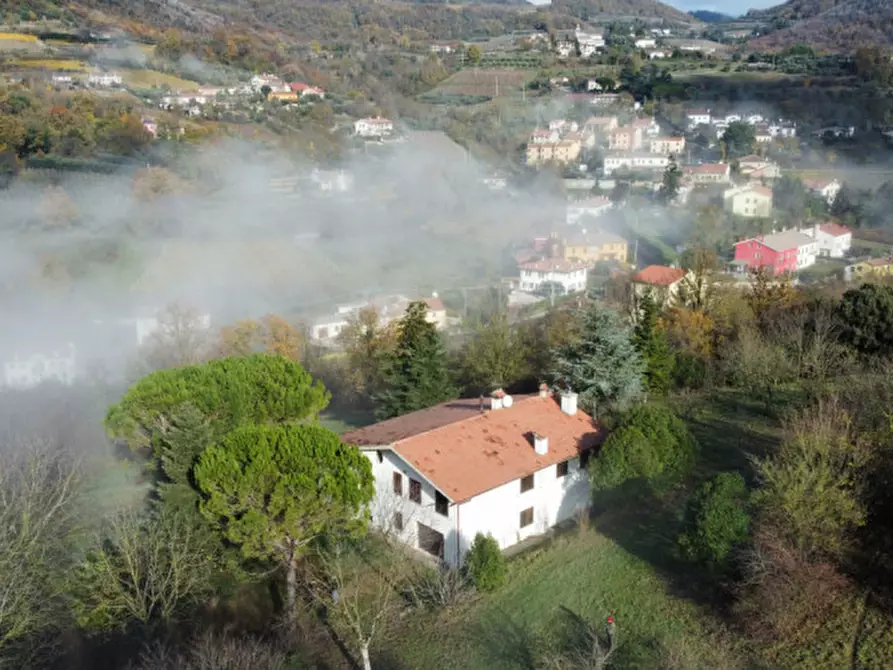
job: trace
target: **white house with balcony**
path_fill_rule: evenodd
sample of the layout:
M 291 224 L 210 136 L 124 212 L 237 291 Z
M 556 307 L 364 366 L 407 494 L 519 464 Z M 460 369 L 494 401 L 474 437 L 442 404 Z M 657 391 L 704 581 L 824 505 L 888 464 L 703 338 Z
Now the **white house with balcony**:
M 359 137 L 374 138 L 381 138 L 390 135 L 394 128 L 392 120 L 380 117 L 370 117 L 354 121 L 354 134 Z
M 542 260 L 530 262 L 519 265 L 520 274 L 519 289 L 526 292 L 536 292 L 545 286 L 554 285 L 559 285 L 563 287 L 561 294 L 566 294 L 584 291 L 587 286 L 589 264 L 558 258 L 548 258 Z
M 343 434 L 343 442 L 357 446 L 371 462 L 376 492 L 370 510 L 373 525 L 420 552 L 452 567 L 461 567 L 476 534 L 491 535 L 503 550 L 574 517 L 590 505 L 589 484 L 586 468 L 603 434 L 591 417 L 577 408 L 577 394 L 568 392 L 556 398 L 543 386 L 539 394 L 514 398 L 498 389 L 487 402 L 483 398 L 452 401 Z
M 74 382 L 77 372 L 76 350 L 72 343 L 57 348 L 27 353 L 14 351 L 2 361 L 2 377 L 0 386 L 19 390 L 32 388 L 47 382 L 69 385 Z

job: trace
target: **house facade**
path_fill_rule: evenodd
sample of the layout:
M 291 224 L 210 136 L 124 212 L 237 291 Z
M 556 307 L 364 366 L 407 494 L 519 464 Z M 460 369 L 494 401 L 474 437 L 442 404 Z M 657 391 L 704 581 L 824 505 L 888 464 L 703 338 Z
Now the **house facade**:
M 643 144 L 643 133 L 642 128 L 634 125 L 629 125 L 618 128 L 611 132 L 609 139 L 609 149 L 616 151 L 636 151 L 642 148 Z
M 566 223 L 569 225 L 576 225 L 582 217 L 586 216 L 597 217 L 609 211 L 612 207 L 612 203 L 610 199 L 604 196 L 596 196 L 572 203 L 568 203 L 566 211 Z
M 582 151 L 582 147 L 580 141 L 568 140 L 562 140 L 557 142 L 528 144 L 526 152 L 526 160 L 529 165 L 537 166 L 549 163 L 566 164 L 577 159 Z
M 647 293 L 653 297 L 659 306 L 663 307 L 673 305 L 678 299 L 680 288 L 689 273 L 684 269 L 658 265 L 650 265 L 631 277 L 632 297 L 635 303 Z
M 567 260 L 593 264 L 600 261 L 613 261 L 625 263 L 628 256 L 628 244 L 626 240 L 616 235 L 607 232 L 599 231 L 588 232 L 584 230 L 570 236 L 562 243 L 562 255 Z
M 849 252 L 852 244 L 852 231 L 848 228 L 832 222 L 827 222 L 802 229 L 801 232 L 815 239 L 818 244 L 818 253 L 819 257 L 842 258 Z
M 685 137 L 659 137 L 650 140 L 650 153 L 654 154 L 675 155 L 681 155 L 685 150 Z
M 524 263 L 519 265 L 520 277 L 520 290 L 527 292 L 536 292 L 545 285 L 562 285 L 564 293 L 572 293 L 584 291 L 587 285 L 589 263 L 571 261 L 560 258 L 547 258 L 542 260 Z
M 730 165 L 726 163 L 705 163 L 697 165 L 683 167 L 683 174 L 691 180 L 695 184 L 728 183 L 731 181 Z
M 392 121 L 388 119 L 380 117 L 368 118 L 360 119 L 354 122 L 354 135 L 361 137 L 372 137 L 379 138 L 387 136 L 393 132 L 394 127 Z
M 880 258 L 864 260 L 844 268 L 844 276 L 847 281 L 887 278 L 893 276 L 893 257 Z
M 26 354 L 14 353 L 2 362 L 2 378 L 0 378 L 0 386 L 20 390 L 32 388 L 47 382 L 69 385 L 73 383 L 77 374 L 75 346 L 71 343 L 56 349 Z
M 710 125 L 712 116 L 709 109 L 692 109 L 687 111 L 686 112 L 686 120 L 689 130 L 692 130 L 701 125 Z
M 747 218 L 766 218 L 771 217 L 773 192 L 769 187 L 749 184 L 744 186 L 728 189 L 723 194 L 723 202 L 725 210 L 739 216 Z
M 455 568 L 461 567 L 477 533 L 493 536 L 502 550 L 543 532 L 589 508 L 589 485 L 586 469 L 590 455 L 600 440 L 600 431 L 591 418 L 577 408 L 577 394 L 562 394 L 559 402 L 545 389 L 540 394 L 515 399 L 498 390 L 487 403 L 482 399 L 453 401 L 344 434 L 342 438 L 347 444 L 356 444 L 372 464 L 376 494 L 370 508 L 373 525 L 419 551 Z
M 818 242 L 810 236 L 795 230 L 784 231 L 784 232 L 747 239 L 736 243 L 734 260 L 744 265 L 749 269 L 765 268 L 775 276 L 788 272 L 796 272 L 814 264 L 818 253 Z
M 824 199 L 829 206 L 833 205 L 841 189 L 841 183 L 836 179 L 814 179 L 810 180 L 804 180 L 804 186 L 812 193 Z
M 669 163 L 669 159 L 668 155 L 654 154 L 618 153 L 605 156 L 603 166 L 603 172 L 605 176 L 609 176 L 619 169 L 625 167 L 631 170 L 664 170 Z

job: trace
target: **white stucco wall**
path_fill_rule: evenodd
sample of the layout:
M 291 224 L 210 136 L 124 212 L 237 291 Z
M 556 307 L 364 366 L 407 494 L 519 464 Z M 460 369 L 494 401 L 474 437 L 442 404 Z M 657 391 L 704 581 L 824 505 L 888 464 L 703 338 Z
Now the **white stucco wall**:
M 364 451 L 372 464 L 377 496 L 372 504 L 373 525 L 391 533 L 412 547 L 418 548 L 418 523 L 426 524 L 444 535 L 444 561 L 455 568 L 462 565 L 466 554 L 477 533 L 491 534 L 503 550 L 529 537 L 542 534 L 558 523 L 573 518 L 579 511 L 588 507 L 590 498 L 588 476 L 579 468 L 579 457 L 568 462 L 568 475 L 558 478 L 556 465 L 552 465 L 534 474 L 534 488 L 522 494 L 520 480 L 516 480 L 481 494 L 458 505 L 450 503 L 447 517 L 435 512 L 435 489 L 395 453 L 386 449 L 381 450 L 382 461 L 375 450 Z M 409 501 L 408 494 L 410 477 L 422 482 L 422 503 L 418 504 Z M 404 496 L 397 498 L 392 491 L 394 471 L 403 473 Z M 533 524 L 520 528 L 520 513 L 527 508 L 534 508 Z M 404 525 L 402 533 L 393 528 L 394 512 L 402 512 Z

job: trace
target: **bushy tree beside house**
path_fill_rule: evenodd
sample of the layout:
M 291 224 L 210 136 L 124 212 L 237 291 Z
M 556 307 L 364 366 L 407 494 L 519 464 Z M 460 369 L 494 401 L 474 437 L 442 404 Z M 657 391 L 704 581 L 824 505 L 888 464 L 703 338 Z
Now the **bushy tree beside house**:
M 686 515 L 686 528 L 679 540 L 682 550 L 689 559 L 706 564 L 714 568 L 721 566 L 727 561 L 735 548 L 743 545 L 747 540 L 750 528 L 749 495 L 744 479 L 739 473 L 724 472 L 703 484 L 689 504 Z
M 456 397 L 457 393 L 443 341 L 434 324 L 427 320 L 427 307 L 424 302 L 412 302 L 399 323 L 396 348 L 385 361 L 384 390 L 376 396 L 376 417 L 380 420 L 386 419 L 429 407 Z
M 674 367 L 674 357 L 669 345 L 666 332 L 658 322 L 658 307 L 650 292 L 646 292 L 639 300 L 637 318 L 633 333 L 633 344 L 644 362 L 645 366 L 645 383 L 649 391 L 662 394 L 667 393 L 671 384 Z
M 678 481 L 690 471 L 696 454 L 697 444 L 684 422 L 668 407 L 658 404 L 645 404 L 634 407 L 620 415 L 617 426 L 604 443 L 589 468 L 593 489 L 597 492 L 603 492 L 618 488 L 629 482 L 643 484 L 650 489 L 658 489 Z
M 580 335 L 570 342 L 559 347 L 553 353 L 553 366 L 552 375 L 557 382 L 565 384 L 579 394 L 581 406 L 595 415 L 606 406 L 625 407 L 641 395 L 645 366 L 633 343 L 631 329 L 623 323 L 616 312 L 593 302 L 580 315 Z
M 474 539 L 465 560 L 465 566 L 469 577 L 477 590 L 483 592 L 491 592 L 496 590 L 504 584 L 507 570 L 504 556 L 495 538 L 478 532 Z
M 856 350 L 863 354 L 888 356 L 893 353 L 893 287 L 879 284 L 864 284 L 858 288 L 846 291 L 838 307 L 838 315 L 842 328 L 842 335 Z

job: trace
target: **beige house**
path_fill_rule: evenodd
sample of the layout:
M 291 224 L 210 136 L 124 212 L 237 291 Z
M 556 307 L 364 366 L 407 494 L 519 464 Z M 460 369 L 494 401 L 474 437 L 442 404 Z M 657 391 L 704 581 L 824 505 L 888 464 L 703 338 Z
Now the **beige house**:
M 561 248 L 563 257 L 568 260 L 590 263 L 601 261 L 616 261 L 622 263 L 626 263 L 628 252 L 628 244 L 626 240 L 616 235 L 607 232 L 583 230 L 568 237 L 563 243 Z
M 650 153 L 655 154 L 674 155 L 678 155 L 684 152 L 685 148 L 685 137 L 658 137 L 650 140 Z
M 678 299 L 680 288 L 690 273 L 683 269 L 657 265 L 650 265 L 631 277 L 632 297 L 635 305 L 645 295 L 650 293 L 658 305 L 662 307 L 673 305 Z
M 540 166 L 549 163 L 567 164 L 575 160 L 579 157 L 582 148 L 580 142 L 576 140 L 562 140 L 557 142 L 553 142 L 533 144 L 533 143 L 527 145 L 526 156 L 528 165 Z
M 723 194 L 724 209 L 736 215 L 748 218 L 768 218 L 772 211 L 772 189 L 764 186 L 751 184 L 743 186 L 727 189 Z
M 614 151 L 636 151 L 642 148 L 643 144 L 643 131 L 641 126 L 632 125 L 620 127 L 614 130 L 609 137 L 609 148 Z
M 700 165 L 688 166 L 683 167 L 683 174 L 691 179 L 693 184 L 728 183 L 731 181 L 729 164 L 725 163 L 705 163 Z

